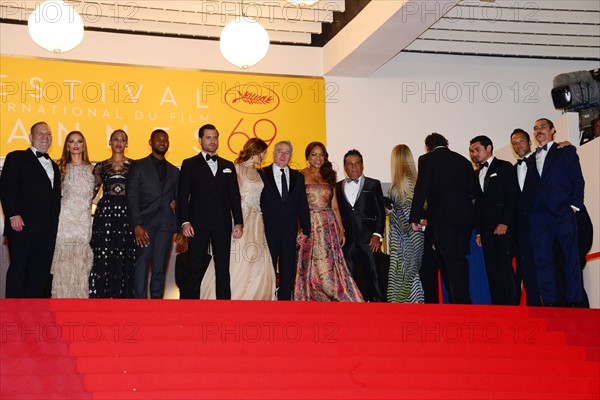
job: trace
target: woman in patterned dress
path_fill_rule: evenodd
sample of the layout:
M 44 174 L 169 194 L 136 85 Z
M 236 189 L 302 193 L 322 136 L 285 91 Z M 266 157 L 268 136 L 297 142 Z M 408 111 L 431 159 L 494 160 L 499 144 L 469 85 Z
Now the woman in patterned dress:
M 91 245 L 94 253 L 93 267 L 89 276 L 90 298 L 133 298 L 133 284 L 132 280 L 134 268 L 135 241 L 129 219 L 126 192 L 126 186 L 127 176 L 132 163 L 130 159 L 125 157 L 124 152 L 128 144 L 127 134 L 122 130 L 116 130 L 111 134 L 109 143 L 112 153 L 111 158 L 96 164 L 94 170 L 95 184 L 94 193 L 96 194 L 102 185 L 103 196 L 98 203 L 94 218 L 93 224 Z
M 393 209 L 390 214 L 389 233 L 390 263 L 387 294 L 388 302 L 415 303 L 424 303 L 424 294 L 419 276 L 419 271 L 421 267 L 424 247 L 424 234 L 420 231 L 413 231 L 409 222 L 409 218 L 417 175 L 413 156 L 408 146 L 401 144 L 393 148 L 391 156 L 391 172 L 392 180 L 389 195 L 393 203 Z
M 80 131 L 72 131 L 66 137 L 61 158 L 57 162 L 61 176 L 61 187 L 62 191 L 61 208 L 55 250 L 51 270 L 53 275 L 52 286 L 52 298 L 89 298 L 88 276 L 92 266 L 92 251 L 90 245 L 92 219 L 91 214 L 91 209 L 94 187 L 94 179 L 84 136 Z
M 301 171 L 305 178 L 306 190 L 310 212 L 311 224 L 311 233 L 308 239 L 300 246 L 297 261 L 297 269 L 293 295 L 293 300 L 318 301 L 363 301 L 362 296 L 347 267 L 342 250 L 345 239 L 335 191 L 336 173 L 328 159 L 328 154 L 324 145 L 319 142 L 312 142 L 306 147 L 305 155 L 309 166 Z

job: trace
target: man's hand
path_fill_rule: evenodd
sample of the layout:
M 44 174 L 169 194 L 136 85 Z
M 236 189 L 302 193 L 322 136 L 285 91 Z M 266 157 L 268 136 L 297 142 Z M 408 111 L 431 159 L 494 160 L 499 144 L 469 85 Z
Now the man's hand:
M 25 226 L 24 222 L 21 216 L 20 215 L 16 215 L 10 218 L 10 220 L 11 228 L 16 232 L 21 232 Z
M 174 200 L 172 200 L 169 204 L 173 211 L 177 210 L 176 209 L 176 201 Z
M 239 224 L 233 227 L 232 237 L 235 239 L 238 239 L 242 237 L 243 231 L 243 226 Z
M 477 234 L 475 238 L 475 242 L 477 246 L 481 248 L 482 246 L 481 239 L 481 235 Z
M 297 243 L 298 245 L 303 246 L 306 241 L 308 237 L 309 236 L 305 235 L 302 231 L 300 231 L 297 236 Z
M 137 225 L 134 229 L 135 240 L 137 245 L 141 247 L 147 247 L 150 243 L 150 239 L 148 233 L 145 228 L 141 225 Z
M 372 235 L 369 246 L 370 246 L 371 251 L 375 253 L 375 252 L 379 251 L 379 250 L 381 246 L 381 239 L 380 237 L 376 235 Z
M 558 149 L 560 149 L 564 147 L 570 146 L 572 145 L 570 141 L 564 141 L 556 143 Z
M 421 230 L 421 229 L 423 225 L 422 225 L 419 223 L 411 223 L 411 228 L 412 226 L 413 231 L 417 231 Z
M 184 223 L 182 227 L 182 233 L 186 238 L 194 237 L 194 230 L 190 223 Z
M 507 232 L 508 226 L 504 224 L 498 224 L 494 231 L 494 234 L 497 235 L 505 235 Z

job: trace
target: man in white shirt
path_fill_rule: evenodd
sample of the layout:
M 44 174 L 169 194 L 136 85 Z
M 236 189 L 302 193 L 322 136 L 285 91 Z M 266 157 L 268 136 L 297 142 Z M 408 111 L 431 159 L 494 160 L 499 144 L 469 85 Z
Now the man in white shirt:
M 346 242 L 343 248 L 345 258 L 350 271 L 360 290 L 365 300 L 377 302 L 385 301 L 384 289 L 379 285 L 382 278 L 378 276 L 375 255 L 380 249 L 385 223 L 385 213 L 382 190 L 380 181 L 363 176 L 364 167 L 362 154 L 354 149 L 347 152 L 344 157 L 344 170 L 347 177 L 336 184 L 338 204 L 345 233 Z
M 566 289 L 566 302 L 572 306 L 581 306 L 583 302 L 583 289 L 578 251 L 576 213 L 583 209 L 584 189 L 585 184 L 575 146 L 569 146 L 559 149 L 554 141 L 555 127 L 550 119 L 542 118 L 536 121 L 534 127 L 535 137 L 540 146 L 536 151 L 535 159 L 528 163 L 528 173 L 535 183 L 535 193 L 528 209 L 530 226 L 530 233 L 540 295 L 544 306 L 555 306 L 559 303 L 552 247 L 553 242 L 556 238 L 560 244 L 565 263 Z
M 60 172 L 55 162 L 51 160 L 47 152 L 52 143 L 52 134 L 49 126 L 44 122 L 38 122 L 31 127 L 30 136 L 31 147 L 27 150 L 13 151 L 7 155 L 0 178 L 0 199 L 6 219 L 5 234 L 8 239 L 10 263 L 6 279 L 6 298 L 36 298 L 49 297 L 50 271 L 55 245 L 60 210 L 61 186 Z

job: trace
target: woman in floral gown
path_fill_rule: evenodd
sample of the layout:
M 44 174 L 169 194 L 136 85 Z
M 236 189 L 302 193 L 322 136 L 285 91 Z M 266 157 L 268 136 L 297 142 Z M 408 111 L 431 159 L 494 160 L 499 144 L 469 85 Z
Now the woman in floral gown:
M 310 211 L 311 225 L 311 232 L 310 236 L 299 249 L 296 277 L 293 296 L 293 300 L 318 301 L 364 301 L 347 267 L 342 250 L 345 240 L 335 192 L 336 174 L 329 161 L 325 146 L 319 142 L 312 142 L 306 147 L 305 155 L 309 166 L 301 171 L 305 177 L 306 191 Z
M 90 246 L 91 228 L 92 222 L 91 213 L 94 185 L 94 179 L 84 136 L 80 131 L 72 131 L 66 137 L 61 158 L 57 162 L 61 175 L 61 186 L 62 190 L 61 207 L 55 250 L 51 270 L 53 275 L 52 286 L 52 298 L 89 298 L 88 276 L 92 266 L 92 251 Z
M 94 218 L 93 224 L 91 245 L 94 253 L 93 267 L 89 276 L 90 298 L 134 298 L 132 276 L 133 278 L 135 246 L 133 233 L 129 220 L 126 192 L 126 181 L 132 161 L 124 156 L 124 152 L 128 144 L 127 134 L 122 130 L 116 130 L 111 135 L 109 144 L 112 152 L 111 158 L 98 163 L 94 168 L 95 186 L 94 191 L 95 195 L 102 186 L 103 195 L 98 203 Z

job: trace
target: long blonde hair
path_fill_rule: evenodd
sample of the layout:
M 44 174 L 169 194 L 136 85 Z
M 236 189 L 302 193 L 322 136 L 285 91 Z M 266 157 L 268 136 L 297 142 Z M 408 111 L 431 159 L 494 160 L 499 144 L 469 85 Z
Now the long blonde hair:
M 409 147 L 403 144 L 399 144 L 392 149 L 391 158 L 391 182 L 390 193 L 399 197 L 408 197 L 412 198 L 414 191 L 414 186 L 416 181 L 417 173 L 413 156 Z

